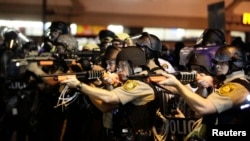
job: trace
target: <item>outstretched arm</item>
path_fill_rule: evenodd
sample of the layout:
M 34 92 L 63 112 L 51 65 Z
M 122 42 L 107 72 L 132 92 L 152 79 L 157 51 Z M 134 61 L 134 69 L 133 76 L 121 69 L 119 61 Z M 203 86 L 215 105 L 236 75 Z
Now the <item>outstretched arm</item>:
M 177 80 L 175 76 L 174 76 L 170 74 L 165 73 L 161 74 L 163 75 L 167 78 L 164 80 L 159 82 L 158 84 L 162 85 L 166 85 L 175 87 L 177 90 L 178 94 L 180 94 L 185 100 L 190 107 L 199 114 L 202 115 L 206 114 L 213 113 L 217 112 L 215 105 L 208 99 L 204 98 L 197 94 L 191 91 L 184 85 L 178 80 Z
M 43 75 L 47 74 L 38 66 L 37 62 L 33 62 L 29 64 L 27 68 L 27 70 L 33 73 L 37 76 Z M 51 85 L 55 85 L 59 83 L 59 82 L 54 80 L 53 77 L 43 77 L 40 79 L 42 79 L 44 83 Z M 58 73 L 63 73 L 62 71 L 58 70 L 54 73 L 60 74 Z
M 119 104 L 120 102 L 120 101 L 117 95 L 113 92 L 105 89 L 94 87 L 92 87 L 86 84 L 81 82 L 74 76 L 73 76 L 66 77 L 68 78 L 60 83 L 65 84 L 66 84 L 71 88 L 76 88 L 80 91 L 90 96 L 100 100 L 106 103 L 115 104 Z

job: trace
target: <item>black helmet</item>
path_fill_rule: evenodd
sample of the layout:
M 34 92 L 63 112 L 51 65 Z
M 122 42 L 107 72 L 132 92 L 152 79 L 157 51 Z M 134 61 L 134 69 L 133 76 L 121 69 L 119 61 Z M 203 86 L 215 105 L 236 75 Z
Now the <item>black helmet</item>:
M 106 30 L 101 30 L 98 35 L 98 36 L 100 40 L 101 41 L 105 40 L 109 38 L 110 38 L 109 41 L 110 41 L 115 37 L 115 33 L 109 30 L 105 29 Z
M 216 51 L 215 56 L 213 60 L 215 63 L 220 62 L 224 62 L 228 60 L 231 71 L 236 71 L 241 69 L 245 67 L 246 61 L 246 57 L 244 53 L 241 49 L 241 48 L 234 46 L 230 45 L 226 45 L 221 47 Z
M 197 39 L 196 46 L 211 46 L 224 45 L 226 44 L 225 37 L 224 33 L 219 29 L 205 29 L 200 38 Z
M 151 51 L 160 52 L 162 51 L 162 44 L 159 38 L 156 36 L 152 34 L 148 34 L 147 32 L 143 32 L 140 37 L 135 40 L 134 43 L 138 46 L 142 47 L 146 47 L 150 49 Z
M 70 32 L 70 30 L 69 25 L 62 21 L 53 21 L 50 26 L 49 28 L 53 33 L 53 31 L 57 31 L 60 30 L 61 32 L 61 34 L 69 34 Z
M 205 72 L 206 73 L 210 74 L 210 75 L 214 73 L 212 67 L 213 69 L 212 58 L 212 57 L 210 53 L 208 52 L 202 52 L 198 53 L 195 53 L 191 56 L 187 65 L 189 68 L 190 70 L 191 65 L 193 65 L 201 67 Z
M 108 46 L 106 50 L 105 49 L 104 59 L 107 60 L 116 60 L 118 53 L 123 49 L 121 48 L 112 46 Z
M 24 43 L 22 46 L 22 50 L 33 51 L 38 51 L 38 46 L 35 42 L 31 41 L 30 42 Z
M 17 32 L 13 31 L 7 31 L 9 32 L 5 32 L 3 36 L 4 37 L 4 41 L 6 48 L 6 49 L 10 49 L 14 51 L 15 51 L 20 47 L 20 43 Z
M 119 63 L 119 61 L 129 61 L 132 65 L 132 67 L 141 66 L 145 66 L 147 65 L 146 58 L 144 51 L 139 47 L 131 46 L 132 47 L 123 48 L 118 54 L 116 60 L 117 63 Z
M 17 40 L 18 39 L 18 35 L 17 32 L 13 31 L 11 31 L 4 33 L 4 37 L 3 35 L 5 41 Z
M 64 47 L 66 51 L 74 52 L 74 51 L 78 50 L 78 42 L 76 38 L 70 34 L 62 34 L 64 35 L 60 35 L 57 40 L 56 39 L 55 45 L 62 45 Z

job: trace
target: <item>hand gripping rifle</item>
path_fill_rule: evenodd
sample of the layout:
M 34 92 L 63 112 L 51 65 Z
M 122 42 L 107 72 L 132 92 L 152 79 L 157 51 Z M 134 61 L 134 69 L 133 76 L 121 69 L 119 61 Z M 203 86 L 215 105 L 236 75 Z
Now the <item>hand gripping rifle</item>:
M 56 74 L 40 75 L 40 77 L 53 77 L 54 80 L 59 82 L 67 79 L 68 76 L 76 76 L 76 77 L 79 81 L 86 82 L 88 80 L 92 80 L 97 79 L 103 77 L 104 71 L 82 71 L 84 72 L 70 73 Z M 69 88 L 66 84 L 59 97 L 58 96 L 57 106 L 56 104 L 55 108 L 60 106 L 65 107 L 66 107 L 70 104 L 76 100 L 80 93 L 79 91 L 75 91 L 73 95 L 67 95 Z
M 181 72 L 183 71 L 179 71 L 174 73 L 169 73 L 175 76 L 178 80 L 185 84 L 192 82 L 194 82 L 195 81 L 197 76 L 197 72 L 195 71 L 187 72 L 189 71 L 184 72 L 186 71 Z M 156 82 L 156 83 L 165 79 L 166 79 L 166 77 L 160 74 L 140 74 L 136 75 L 131 75 L 127 77 L 130 79 L 139 79 L 148 78 L 148 80 L 152 82 Z
M 154 85 L 164 90 L 169 93 L 172 93 L 169 90 L 162 86 L 157 83 L 159 82 L 166 79 L 166 77 L 160 74 L 139 74 L 137 75 L 131 75 L 127 77 L 130 79 L 142 79 L 146 80 L 145 79 L 149 82 L 150 82 Z M 187 72 L 189 71 L 178 71 L 174 73 L 170 73 L 173 75 L 181 82 L 184 84 L 192 83 L 196 81 L 197 76 L 197 72 L 195 71 Z

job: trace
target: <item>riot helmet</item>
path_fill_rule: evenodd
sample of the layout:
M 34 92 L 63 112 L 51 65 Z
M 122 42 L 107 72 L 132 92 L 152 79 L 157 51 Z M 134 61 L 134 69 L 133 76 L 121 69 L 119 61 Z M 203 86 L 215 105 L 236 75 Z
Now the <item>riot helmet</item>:
M 118 53 L 116 60 L 116 65 L 118 70 L 117 71 L 120 81 L 123 81 L 127 80 L 128 77 L 126 76 L 133 75 L 147 69 L 147 63 L 145 54 L 141 47 L 131 46 L 130 47 L 124 48 Z
M 132 67 L 141 66 L 145 66 L 147 65 L 146 58 L 146 57 L 143 51 L 140 47 L 132 46 L 131 47 L 123 48 L 118 54 L 116 60 L 117 64 L 120 61 L 128 61 L 130 62 Z
M 131 36 L 126 33 L 122 33 L 124 32 L 120 33 L 116 34 L 116 35 L 112 41 L 112 45 L 114 46 L 121 47 L 125 47 L 132 46 L 132 39 L 129 37 Z
M 246 57 L 244 53 L 241 49 L 241 48 L 234 46 L 230 45 L 226 45 L 221 47 L 216 51 L 213 61 L 216 65 L 219 62 L 228 62 L 229 66 L 229 70 L 228 74 L 235 71 L 241 70 L 245 67 L 246 61 Z
M 38 46 L 35 42 L 29 41 L 31 42 L 28 42 L 22 45 L 22 50 L 26 50 L 27 52 L 34 51 L 38 51 Z
M 138 46 L 142 47 L 146 47 L 153 51 L 157 52 L 161 52 L 162 50 L 162 44 L 159 38 L 156 36 L 152 34 L 146 33 L 148 32 L 143 32 L 139 38 L 135 39 L 134 43 Z
M 99 44 L 101 51 L 103 51 L 110 45 L 112 40 L 114 39 L 115 35 L 115 33 L 109 30 L 105 29 L 100 31 L 99 30 L 98 37 L 100 41 L 100 44 Z
M 5 32 L 3 35 L 4 41 L 4 43 L 6 47 L 6 49 L 17 50 L 19 47 L 19 41 L 17 32 L 13 31 L 7 31 L 9 32 Z
M 211 53 L 210 55 L 208 52 L 201 52 L 199 53 L 195 53 L 191 55 L 193 56 L 191 56 L 187 65 L 187 67 L 191 70 L 193 70 L 192 66 L 193 67 L 197 68 L 194 70 L 200 73 L 203 73 L 213 75 L 214 73 L 212 59 Z
M 48 29 L 47 34 L 48 38 L 52 41 L 55 41 L 60 35 L 65 34 L 70 34 L 70 29 L 69 25 L 62 21 L 53 21 Z
M 109 38 L 113 39 L 115 37 L 115 33 L 109 30 L 105 29 L 106 30 L 101 30 L 98 35 L 98 36 L 101 42 L 102 41 L 106 39 L 104 38 Z
M 201 36 L 197 39 L 196 46 L 211 46 L 224 45 L 226 44 L 225 37 L 224 33 L 219 29 L 212 29 L 208 28 L 210 29 L 205 29 Z
M 118 53 L 123 49 L 119 47 L 110 46 L 109 45 L 105 51 L 104 56 L 102 62 L 102 66 L 108 70 L 109 71 L 113 72 L 117 69 L 115 67 L 116 65 L 116 60 Z
M 55 31 L 60 31 L 62 35 L 63 34 L 69 34 L 70 32 L 70 30 L 69 25 L 62 21 L 53 21 L 50 26 L 49 28 L 52 32 Z
M 105 51 L 105 52 L 104 56 L 105 60 L 116 60 L 118 53 L 123 49 L 121 48 L 116 47 L 112 46 L 111 46 L 107 47 L 107 49 Z
M 58 52 L 60 53 L 61 51 L 68 52 L 72 52 L 70 53 L 77 51 L 78 49 L 78 42 L 76 38 L 70 34 L 62 34 L 64 35 L 60 35 L 56 41 L 55 43 L 57 51 Z
M 159 38 L 156 36 L 152 34 L 146 33 L 148 32 L 143 32 L 141 35 L 141 36 L 134 40 L 135 45 L 139 46 L 140 47 L 145 47 L 145 51 L 147 56 L 147 59 L 150 59 L 159 57 L 160 53 L 162 50 L 162 44 Z

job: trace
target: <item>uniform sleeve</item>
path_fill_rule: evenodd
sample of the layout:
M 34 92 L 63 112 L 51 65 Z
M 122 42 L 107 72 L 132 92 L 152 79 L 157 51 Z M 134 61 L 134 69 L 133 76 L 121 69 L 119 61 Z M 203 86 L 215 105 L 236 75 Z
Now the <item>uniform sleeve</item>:
M 208 96 L 208 99 L 214 104 L 216 108 L 218 113 L 220 113 L 229 109 L 233 107 L 234 106 L 238 106 L 244 102 L 245 101 L 248 94 L 249 93 L 247 89 L 243 86 L 241 84 L 229 82 L 231 83 L 227 83 L 229 84 L 224 85 L 217 90 L 213 93 Z
M 116 89 L 112 90 L 118 97 L 123 105 L 129 102 L 131 102 L 136 105 L 143 105 L 153 100 L 154 100 L 154 91 L 151 86 L 146 83 L 140 81 L 134 80 L 128 80 L 127 82 L 123 84 L 123 86 L 115 88 Z

